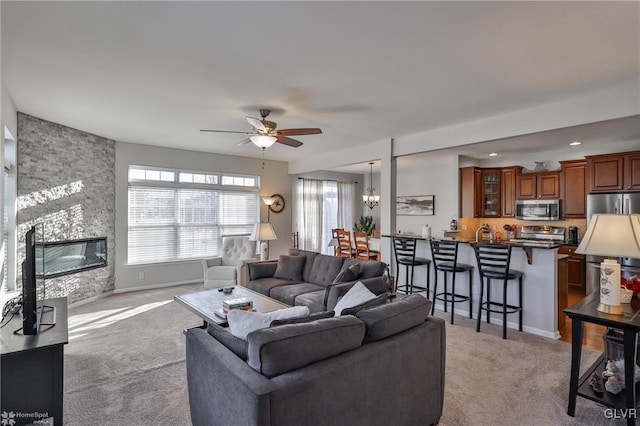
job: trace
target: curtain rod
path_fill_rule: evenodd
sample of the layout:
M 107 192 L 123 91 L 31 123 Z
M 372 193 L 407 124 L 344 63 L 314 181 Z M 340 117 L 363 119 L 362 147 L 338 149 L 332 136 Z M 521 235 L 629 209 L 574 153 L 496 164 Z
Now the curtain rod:
M 341 181 L 333 179 L 326 179 L 308 178 L 298 177 L 299 180 L 310 180 L 327 181 L 334 182 L 349 183 L 353 183 L 357 184 L 359 182 L 355 181 L 351 182 L 347 181 Z

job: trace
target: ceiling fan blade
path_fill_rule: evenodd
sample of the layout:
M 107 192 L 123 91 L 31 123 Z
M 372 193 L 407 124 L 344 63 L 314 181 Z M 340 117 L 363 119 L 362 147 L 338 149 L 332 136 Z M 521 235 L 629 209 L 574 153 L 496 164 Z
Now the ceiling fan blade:
M 252 132 L 240 131 L 234 131 L 218 130 L 202 129 L 201 132 L 209 132 L 226 133 L 245 134 L 253 134 Z
M 305 135 L 321 134 L 322 133 L 321 129 L 317 128 L 299 128 L 295 129 L 282 129 L 276 131 L 278 135 L 286 136 Z
M 249 138 L 245 138 L 245 139 L 241 141 L 236 145 L 239 146 L 245 145 L 252 142 L 251 141 Z
M 303 143 L 297 140 L 284 136 L 278 136 L 276 142 L 293 147 L 298 147 L 302 145 L 303 145 Z
M 261 132 L 267 133 L 269 130 L 260 120 L 252 117 L 247 116 L 245 117 L 247 121 L 252 127 Z

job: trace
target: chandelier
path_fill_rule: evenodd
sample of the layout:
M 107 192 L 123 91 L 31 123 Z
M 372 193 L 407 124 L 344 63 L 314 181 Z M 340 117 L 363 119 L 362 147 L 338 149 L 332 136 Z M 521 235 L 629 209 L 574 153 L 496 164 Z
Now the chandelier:
M 373 162 L 369 162 L 370 166 L 370 178 L 369 183 L 370 187 L 367 190 L 367 194 L 362 195 L 364 206 L 368 207 L 372 209 L 379 204 L 380 196 L 375 194 L 374 193 L 375 188 L 373 188 L 372 171 Z

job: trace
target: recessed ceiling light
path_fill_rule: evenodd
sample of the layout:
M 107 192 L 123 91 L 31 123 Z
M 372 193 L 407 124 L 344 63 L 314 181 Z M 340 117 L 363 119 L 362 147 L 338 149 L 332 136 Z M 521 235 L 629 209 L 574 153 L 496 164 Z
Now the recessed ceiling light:
M 489 156 L 493 157 L 498 156 L 498 153 L 492 152 L 494 153 L 490 153 Z
M 581 145 L 581 142 L 579 141 L 574 141 L 569 144 L 570 146 L 574 146 Z

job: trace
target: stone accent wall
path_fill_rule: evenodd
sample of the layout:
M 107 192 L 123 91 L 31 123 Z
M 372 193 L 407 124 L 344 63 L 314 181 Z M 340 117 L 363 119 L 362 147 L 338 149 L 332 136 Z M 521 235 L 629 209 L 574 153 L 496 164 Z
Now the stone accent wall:
M 47 121 L 22 113 L 18 113 L 17 173 L 18 209 L 17 215 L 18 263 L 18 287 L 21 287 L 21 263 L 24 258 L 24 234 L 32 225 L 36 225 L 46 241 L 56 241 L 106 236 L 108 247 L 108 266 L 46 280 L 44 287 L 46 298 L 67 297 L 70 304 L 114 289 L 115 203 L 115 141 Z

